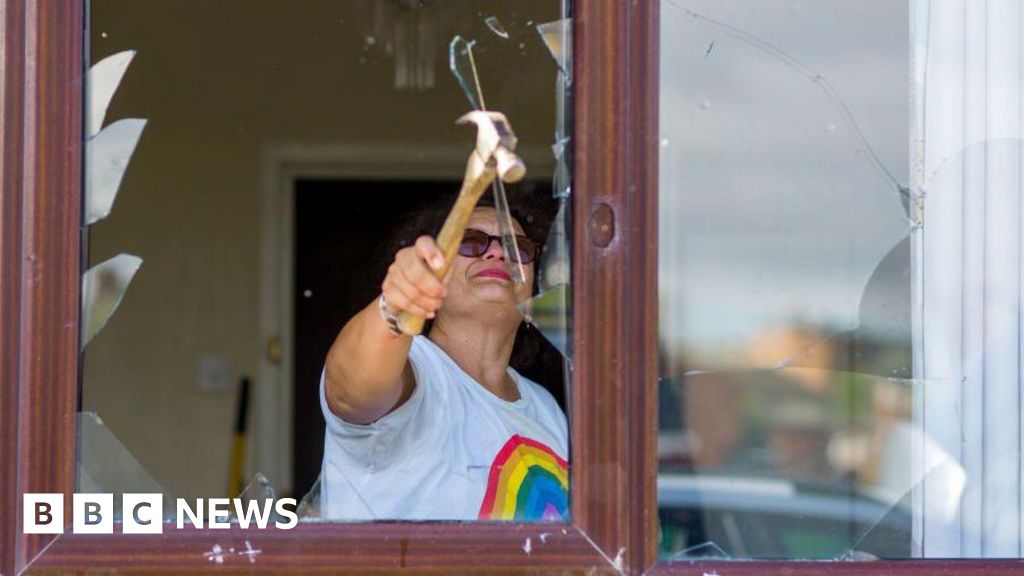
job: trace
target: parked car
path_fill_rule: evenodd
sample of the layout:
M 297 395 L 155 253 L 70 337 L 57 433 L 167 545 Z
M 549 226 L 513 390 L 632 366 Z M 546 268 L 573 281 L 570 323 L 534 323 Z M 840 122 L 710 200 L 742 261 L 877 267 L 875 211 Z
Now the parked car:
M 659 474 L 658 486 L 660 533 L 659 556 L 664 559 L 678 560 L 713 557 L 744 559 L 843 559 L 908 558 L 911 550 L 911 517 L 905 501 L 888 503 L 864 489 L 855 487 L 802 485 L 792 480 L 677 473 Z

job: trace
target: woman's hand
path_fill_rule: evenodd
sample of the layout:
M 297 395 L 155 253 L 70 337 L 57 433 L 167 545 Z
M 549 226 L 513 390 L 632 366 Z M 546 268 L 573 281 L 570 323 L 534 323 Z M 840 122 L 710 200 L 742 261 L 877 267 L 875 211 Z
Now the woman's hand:
M 399 250 L 382 284 L 382 291 L 385 297 L 389 311 L 395 315 L 403 311 L 421 317 L 432 319 L 442 303 L 447 291 L 444 282 L 436 277 L 435 271 L 444 268 L 444 255 L 430 236 L 420 236 L 414 245 Z

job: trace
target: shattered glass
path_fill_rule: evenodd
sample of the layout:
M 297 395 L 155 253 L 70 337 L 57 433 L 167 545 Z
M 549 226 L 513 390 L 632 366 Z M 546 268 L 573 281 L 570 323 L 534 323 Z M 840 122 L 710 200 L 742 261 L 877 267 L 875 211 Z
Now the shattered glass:
M 694 545 L 673 554 L 669 558 L 670 561 L 690 560 L 723 559 L 729 559 L 729 557 L 715 542 L 709 541 Z
M 268 510 L 269 522 L 274 523 L 286 523 L 287 519 L 276 512 L 274 505 L 278 498 L 277 491 L 266 476 L 261 473 L 257 472 L 242 491 L 234 497 L 240 501 L 242 511 L 250 511 L 256 509 L 261 510 L 261 515 Z M 239 522 L 237 504 L 232 504 L 230 518 L 232 522 Z
M 105 58 L 90 68 L 85 80 L 88 106 L 86 116 L 87 128 L 85 206 L 84 213 L 85 223 L 90 225 L 108 216 L 116 198 L 123 177 L 146 123 L 144 119 L 123 119 L 103 128 L 108 108 L 136 52 L 131 49 Z
M 514 283 L 521 284 L 526 280 L 523 262 L 521 262 L 503 179 L 498 175 L 491 184 L 495 208 L 498 216 L 499 232 L 507 269 Z M 457 35 L 453 39 L 449 47 L 450 68 L 474 109 L 479 110 L 486 110 L 484 97 L 473 54 L 474 41 L 467 41 Z M 490 17 L 486 20 L 487 26 L 507 40 L 508 36 L 495 17 Z M 496 32 L 500 28 L 501 33 Z
M 566 77 L 567 82 L 571 83 L 572 67 L 572 18 L 567 18 L 542 24 L 536 27 L 551 55 L 555 60 L 560 72 Z
M 922 223 L 912 204 L 909 152 L 908 8 L 887 2 L 847 3 L 834 0 L 792 4 L 721 3 L 710 0 L 662 0 L 659 162 L 659 479 L 660 557 L 672 561 L 757 558 L 851 560 L 912 557 L 921 531 L 915 520 L 927 515 L 937 528 L 960 503 L 967 478 L 953 451 L 919 415 L 922 394 L 951 394 L 961 388 L 959 377 L 916 378 L 913 359 L 912 240 Z M 867 49 L 862 39 L 868 30 L 874 39 Z
M 301 521 L 315 521 L 322 518 L 321 509 L 321 477 L 318 475 L 312 487 L 300 500 L 296 511 Z
M 561 201 L 540 256 L 537 266 L 539 293 L 521 306 L 521 310 L 529 323 L 540 331 L 545 338 L 568 359 L 572 359 L 571 340 L 571 289 L 570 274 L 571 270 L 568 202 Z
M 525 269 L 520 257 L 520 253 L 506 193 L 504 181 L 499 177 L 492 180 L 492 190 L 498 217 L 499 231 L 503 251 L 505 256 L 506 268 L 515 284 L 521 284 L 525 282 L 526 276 Z
M 907 185 L 906 125 L 910 122 L 900 83 L 906 86 L 906 72 L 887 65 L 876 80 L 892 83 L 889 125 L 877 114 L 869 114 L 861 102 L 846 103 L 834 85 L 846 89 L 857 80 L 837 61 L 839 49 L 814 56 L 822 62 L 808 65 L 751 33 L 687 7 L 706 5 L 710 14 L 724 13 L 733 22 L 754 22 L 755 16 L 709 2 L 665 3 L 662 53 L 674 55 L 663 72 L 662 90 L 660 182 L 661 244 L 660 275 L 662 298 L 660 309 L 663 341 L 688 350 L 688 359 L 698 369 L 772 365 L 781 358 L 749 357 L 769 332 L 803 324 L 824 335 L 836 335 L 861 329 L 858 313 L 862 292 L 879 262 L 911 233 L 913 224 L 903 208 L 901 192 Z M 796 29 L 811 28 L 826 8 L 822 5 L 797 16 L 772 18 L 774 39 Z M 892 58 L 906 63 L 905 46 Z M 858 111 L 857 121 L 848 121 L 847 110 Z M 837 80 L 821 71 L 837 68 Z M 893 181 L 888 174 L 903 174 L 903 181 Z M 876 2 L 876 11 L 891 11 Z M 860 135 L 872 135 L 869 144 Z
M 142 263 L 142 258 L 129 254 L 120 254 L 89 269 L 82 277 L 82 324 L 81 345 L 83 349 L 101 329 L 105 326 L 120 304 L 132 280 Z
M 83 217 L 86 225 L 92 225 L 108 216 L 117 197 L 123 177 L 146 124 L 145 119 L 121 119 L 103 128 L 108 107 L 127 69 L 135 55 L 135 51 L 128 50 L 107 57 L 91 67 L 85 78 L 88 105 L 86 117 L 88 138 L 86 142 L 85 180 Z M 83 275 L 81 309 L 81 348 L 85 348 L 88 343 L 106 324 L 119 305 L 132 279 L 142 262 L 138 256 L 122 253 L 91 268 Z
M 544 244 L 536 269 L 538 294 L 520 307 L 527 321 L 567 358 L 571 358 L 570 342 L 571 292 L 569 273 L 571 269 L 570 250 L 569 202 L 571 171 L 571 125 L 569 91 L 571 80 L 571 18 L 536 25 L 536 31 L 559 71 L 556 89 L 557 111 L 556 129 L 551 149 L 555 159 L 555 173 L 553 179 L 553 193 L 559 201 L 559 208 Z M 449 45 L 449 65 L 470 105 L 477 109 L 487 109 L 478 64 L 480 49 L 476 41 L 456 36 Z M 521 281 L 524 276 L 508 211 L 504 184 L 496 179 L 494 183 L 494 201 L 499 213 L 502 241 L 508 269 L 514 280 Z M 488 16 L 485 23 L 494 36 L 506 40 L 514 38 L 496 17 Z M 497 48 L 485 46 L 484 52 L 489 54 Z
M 507 31 L 506 31 L 498 18 L 494 16 L 490 16 L 485 19 L 485 23 L 489 29 L 501 38 L 508 40 L 510 37 Z
M 88 104 L 87 115 L 87 137 L 96 136 L 101 130 L 110 104 L 124 75 L 136 54 L 135 50 L 127 50 L 111 55 L 92 66 L 86 76 L 85 84 L 88 90 L 87 95 Z
M 571 161 L 572 108 L 571 97 L 571 40 L 572 18 L 565 18 L 560 20 L 538 25 L 537 30 L 559 69 L 556 92 L 557 107 L 556 129 L 551 150 L 556 162 L 553 180 L 553 193 L 559 204 L 536 269 L 538 276 L 538 294 L 521 307 L 525 317 L 557 349 L 571 362 L 572 352 L 570 344 L 572 336 L 571 241 L 572 236 L 570 203 L 572 166 Z
M 163 494 L 163 514 L 165 518 L 173 518 L 175 513 L 175 500 L 164 488 L 136 459 L 96 413 L 82 412 L 77 415 L 77 437 L 78 465 L 75 491 L 79 493 L 112 493 L 116 518 L 122 517 L 122 494 Z
M 456 34 L 449 45 L 449 67 L 470 103 L 473 109 L 480 110 L 486 109 L 481 88 L 473 52 L 474 41 L 465 39 Z
M 92 224 L 108 216 L 115 201 L 130 160 L 146 126 L 146 120 L 136 119 L 124 119 L 111 124 L 86 142 L 86 200 L 85 215 L 87 224 Z
M 86 76 L 83 256 L 89 268 L 83 276 L 81 410 L 99 413 L 146 473 L 175 495 L 209 498 L 234 495 L 239 479 L 260 470 L 241 495 L 250 504 L 277 495 L 301 497 L 303 521 L 319 519 L 319 471 L 324 433 L 315 386 L 324 361 L 321 328 L 335 336 L 353 312 L 380 294 L 374 263 L 357 267 L 367 273 L 335 278 L 299 278 L 303 255 L 332 260 L 359 245 L 375 258 L 400 218 L 426 208 L 445 182 L 461 180 L 473 136 L 453 122 L 468 110 L 487 108 L 507 114 L 528 172 L 523 182 L 493 186 L 494 203 L 505 213 L 536 213 L 530 236 L 544 246 L 534 266 L 539 300 L 526 334 L 544 353 L 529 360 L 544 367 L 546 379 L 523 372 L 564 399 L 563 376 L 570 375 L 569 270 L 570 119 L 562 68 L 567 45 L 556 62 L 536 25 L 562 16 L 569 3 L 475 2 L 471 8 L 434 2 L 293 2 L 286 11 L 271 5 L 247 6 L 245 22 L 238 22 L 236 5 L 193 0 L 141 4 L 123 0 L 92 0 L 89 4 L 89 71 Z M 304 248 L 298 244 L 323 240 L 302 232 L 318 225 L 292 218 L 304 180 L 339 189 L 353 179 L 368 183 L 367 195 L 348 196 L 347 213 L 369 214 L 347 229 L 341 242 Z M 238 382 L 248 378 L 253 382 L 251 418 L 246 431 L 232 430 Z M 503 218 L 502 246 L 513 269 L 518 252 L 509 218 Z M 374 193 L 378 181 L 395 180 L 417 197 Z M 106 462 L 97 449 L 82 449 L 79 464 L 86 472 Z M 226 546 L 206 553 L 212 563 L 228 561 L 236 552 Z M 84 472 L 82 486 L 116 486 L 115 477 L 96 483 Z
M 235 496 L 245 502 L 253 500 L 258 501 L 267 499 L 272 500 L 276 500 L 277 496 L 275 489 L 268 479 L 261 473 L 257 472 L 241 492 Z
M 960 142 L 947 140 L 930 147 L 925 161 L 920 190 L 927 216 L 921 231 L 922 323 L 928 327 L 917 362 L 923 374 L 961 374 L 961 386 L 948 391 L 929 389 L 921 393 L 918 412 L 930 440 L 952 453 L 964 468 L 964 478 L 936 474 L 926 480 L 915 502 L 921 511 L 919 520 L 922 537 L 915 551 L 922 557 L 971 557 L 994 558 L 1019 557 L 1018 508 L 1021 481 L 1019 437 L 1014 431 L 1020 427 L 1020 400 L 1021 230 L 1020 168 L 1024 154 L 1019 126 L 1005 128 L 1003 137 L 977 141 L 967 130 Z M 962 493 L 958 506 L 941 507 L 948 494 Z

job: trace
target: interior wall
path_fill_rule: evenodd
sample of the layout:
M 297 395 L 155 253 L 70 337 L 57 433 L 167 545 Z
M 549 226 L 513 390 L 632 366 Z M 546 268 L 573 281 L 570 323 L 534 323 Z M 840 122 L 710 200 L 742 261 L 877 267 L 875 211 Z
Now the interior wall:
M 234 382 L 243 374 L 256 378 L 265 343 L 259 341 L 260 161 L 268 145 L 410 147 L 471 149 L 473 132 L 452 122 L 469 108 L 446 66 L 448 40 L 456 26 L 487 35 L 482 19 L 496 13 L 508 27 L 558 19 L 558 1 L 517 2 L 514 9 L 495 1 L 429 3 L 421 9 L 437 10 L 435 87 L 424 91 L 394 90 L 394 61 L 367 32 L 365 2 L 238 0 L 175 0 L 171 1 L 97 0 L 91 1 L 91 62 L 128 48 L 139 51 L 112 102 L 106 123 L 127 117 L 149 119 L 110 216 L 89 229 L 89 258 L 92 265 L 125 251 L 144 260 L 117 313 L 88 346 L 84 360 L 83 409 L 96 412 L 170 495 L 208 498 L 225 494 L 235 394 L 200 392 L 197 382 L 197 361 L 200 356 L 223 356 L 230 361 Z M 477 55 L 489 105 L 507 112 L 524 148 L 550 146 L 554 131 L 555 65 L 536 35 L 523 33 L 508 45 L 495 35 L 494 50 Z

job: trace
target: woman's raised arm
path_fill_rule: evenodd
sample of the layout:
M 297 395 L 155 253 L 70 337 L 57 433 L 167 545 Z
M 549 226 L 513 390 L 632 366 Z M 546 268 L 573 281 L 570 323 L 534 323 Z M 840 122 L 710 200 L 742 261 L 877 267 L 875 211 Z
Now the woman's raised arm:
M 394 334 L 383 316 L 379 299 L 369 304 L 345 324 L 332 345 L 326 358 L 325 375 L 326 399 L 332 411 L 348 422 L 362 424 L 373 422 L 402 404 L 414 390 L 415 382 L 408 358 L 412 338 L 402 334 Z M 433 272 L 444 265 L 444 256 L 431 237 L 421 236 L 414 245 L 398 251 L 382 284 L 382 293 L 387 310 L 393 315 L 405 311 L 430 319 L 441 306 L 446 292 L 444 284 Z

